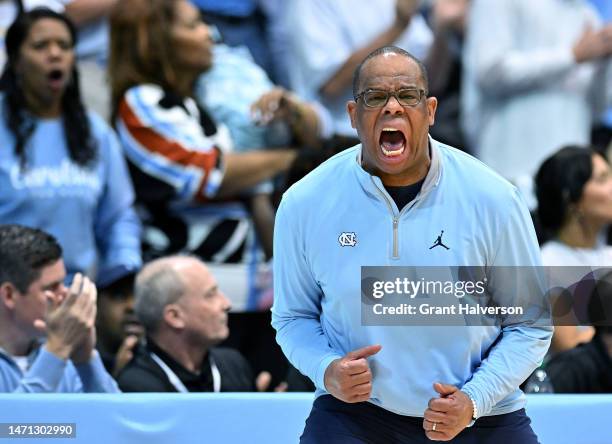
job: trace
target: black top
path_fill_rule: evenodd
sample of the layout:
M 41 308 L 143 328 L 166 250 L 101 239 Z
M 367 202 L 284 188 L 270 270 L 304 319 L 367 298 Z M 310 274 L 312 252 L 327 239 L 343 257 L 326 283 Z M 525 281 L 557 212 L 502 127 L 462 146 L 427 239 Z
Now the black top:
M 405 186 L 385 186 L 385 188 L 391 197 L 395 202 L 397 206 L 400 211 L 410 202 L 415 198 L 420 191 L 425 180 L 425 177 L 422 180 L 414 184 Z
M 201 371 L 197 374 L 188 370 L 166 353 L 149 339 L 146 346 L 139 346 L 134 357 L 119 374 L 117 379 L 120 389 L 125 392 L 177 392 L 162 368 L 151 358 L 151 352 L 155 353 L 177 376 L 190 392 L 213 392 L 213 381 L 210 360 L 212 356 L 221 376 L 221 392 L 238 392 L 255 391 L 254 377 L 250 366 L 246 360 L 238 351 L 229 348 L 217 347 L 210 349 L 203 361 Z
M 546 371 L 552 382 L 555 392 L 560 393 L 612 393 L 612 361 L 599 335 L 595 335 L 591 342 L 579 345 L 575 348 L 561 353 L 552 358 L 546 367 Z

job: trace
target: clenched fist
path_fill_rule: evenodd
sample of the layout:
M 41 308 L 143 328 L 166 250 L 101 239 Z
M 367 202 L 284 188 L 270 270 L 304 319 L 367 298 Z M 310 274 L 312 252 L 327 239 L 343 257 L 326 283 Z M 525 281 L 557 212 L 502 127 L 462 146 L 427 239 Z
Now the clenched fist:
M 354 351 L 350 352 L 342 358 L 337 359 L 332 362 L 325 371 L 324 382 L 326 390 L 335 397 L 347 403 L 354 403 L 366 401 L 370 398 L 372 387 L 372 374 L 368 363 L 367 358 L 374 355 L 380 351 L 382 347 L 381 345 L 370 345 Z

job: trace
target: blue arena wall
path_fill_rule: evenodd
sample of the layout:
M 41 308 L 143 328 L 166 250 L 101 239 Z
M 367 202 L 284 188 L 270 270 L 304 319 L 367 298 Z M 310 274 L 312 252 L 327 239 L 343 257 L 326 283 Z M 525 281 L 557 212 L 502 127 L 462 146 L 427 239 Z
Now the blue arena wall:
M 297 443 L 313 399 L 313 394 L 163 394 L 124 394 L 118 395 L 96 394 L 0 394 L 0 423 L 76 423 L 76 438 L 45 441 L 38 439 L 0 439 L 0 442 L 29 443 L 51 442 L 55 443 L 112 444 L 134 443 L 153 444 L 192 443 L 284 444 Z M 542 444 L 612 444 L 612 395 L 529 395 L 527 412 L 532 419 L 534 428 Z

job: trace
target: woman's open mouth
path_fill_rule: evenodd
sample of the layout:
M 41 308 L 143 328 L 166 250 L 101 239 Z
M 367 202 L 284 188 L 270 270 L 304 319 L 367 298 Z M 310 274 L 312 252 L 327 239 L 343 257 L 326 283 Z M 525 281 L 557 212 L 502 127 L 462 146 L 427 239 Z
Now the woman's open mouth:
M 55 89 L 63 87 L 65 75 L 63 71 L 59 69 L 54 69 L 49 72 L 47 76 L 49 83 L 50 86 Z

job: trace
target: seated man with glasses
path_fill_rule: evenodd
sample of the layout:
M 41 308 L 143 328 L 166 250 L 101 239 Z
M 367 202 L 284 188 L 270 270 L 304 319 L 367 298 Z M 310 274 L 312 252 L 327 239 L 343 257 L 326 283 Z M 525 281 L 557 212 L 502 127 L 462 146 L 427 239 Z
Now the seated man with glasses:
M 530 215 L 516 188 L 476 159 L 428 137 L 437 106 L 436 97 L 428 97 L 428 77 L 421 61 L 398 47 L 383 47 L 369 54 L 354 72 L 353 97 L 346 109 L 362 143 L 331 158 L 285 192 L 276 217 L 274 244 L 274 301 L 272 320 L 278 341 L 291 363 L 313 381 L 318 391 L 300 443 L 427 443 L 431 440 L 478 444 L 538 443 L 524 409 L 525 397 L 518 387 L 541 362 L 549 346 L 553 327 L 532 325 L 530 321 L 502 319 L 498 326 L 364 325 L 362 318 L 362 266 L 523 266 L 530 271 L 540 264 L 539 250 Z

